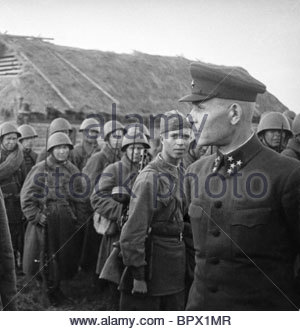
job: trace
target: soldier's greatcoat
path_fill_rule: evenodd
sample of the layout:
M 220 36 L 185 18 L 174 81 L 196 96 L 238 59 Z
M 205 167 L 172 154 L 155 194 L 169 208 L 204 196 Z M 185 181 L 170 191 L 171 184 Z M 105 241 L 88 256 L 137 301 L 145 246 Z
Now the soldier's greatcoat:
M 265 147 L 253 136 L 249 141 L 233 152 L 224 156 L 215 154 L 201 159 L 190 166 L 187 171 L 186 190 L 189 202 L 189 214 L 191 221 L 196 253 L 196 265 L 193 283 L 190 292 L 187 306 L 187 310 L 293 310 L 298 305 L 295 288 L 293 267 L 296 255 L 300 250 L 299 196 L 300 178 L 300 166 L 298 161 L 287 158 Z
M 147 296 L 154 297 L 162 297 L 178 293 L 183 291 L 185 286 L 185 246 L 182 240 L 184 203 L 185 199 L 180 184 L 181 173 L 179 168 L 164 161 L 159 153 L 154 160 L 144 168 L 137 178 L 133 188 L 133 195 L 130 202 L 129 214 L 129 218 L 122 231 L 120 239 L 122 256 L 124 264 L 128 267 L 129 275 L 124 274 L 120 289 L 126 292 L 131 293 L 133 283 L 131 279 L 146 280 L 148 289 Z
M 83 222 L 85 217 L 84 200 L 81 178 L 77 176 L 79 171 L 71 162 L 67 161 L 63 163 L 58 163 L 51 154 L 47 159 L 47 168 L 45 171 L 45 162 L 40 162 L 34 166 L 25 181 L 21 192 L 21 203 L 23 212 L 28 222 L 25 237 L 24 256 L 23 260 L 24 272 L 28 275 L 33 275 L 38 271 L 41 250 L 42 232 L 42 228 L 39 222 L 42 213 L 47 216 L 48 234 L 48 256 L 52 257 L 55 252 L 55 262 L 58 267 L 58 274 L 53 276 L 60 278 L 53 280 L 67 279 L 73 276 L 77 269 L 79 261 L 79 254 L 78 239 L 76 232 Z
M 294 158 L 298 160 L 300 160 L 300 143 L 299 143 L 294 139 L 296 138 L 291 138 L 293 139 L 290 139 L 287 145 L 286 149 L 281 152 L 282 155 L 287 156 Z
M 7 217 L 5 209 L 4 201 L 1 189 L 0 191 L 0 297 L 2 304 L 4 310 L 15 310 L 15 300 L 12 300 L 16 294 L 16 281 L 14 259 L 10 233 L 9 230 Z
M 75 145 L 73 152 L 73 159 L 74 163 L 79 170 L 82 171 L 82 170 L 91 156 L 96 153 L 100 151 L 100 147 L 97 144 L 95 145 L 88 144 L 84 142 Z
M 90 188 L 90 192 L 91 194 L 95 185 L 99 180 L 100 176 L 105 168 L 110 164 L 119 161 L 121 158 L 121 151 L 112 149 L 108 143 L 107 142 L 103 149 L 99 152 L 95 153 L 88 161 L 86 165 L 83 169 L 83 173 L 87 175 L 89 178 Z
M 14 252 L 16 258 L 19 251 L 22 256 L 23 249 L 24 227 L 20 202 L 20 192 L 27 173 L 26 172 L 26 167 L 23 155 L 23 151 L 21 145 L 18 143 L 13 151 L 7 151 L 1 145 L 0 168 L 0 186 L 2 190 L 4 198 L 6 211 L 8 219 Z
M 38 154 L 32 150 L 23 149 L 23 154 L 25 162 L 26 168 L 26 173 L 30 173 L 29 172 L 31 169 L 36 163 Z
M 101 151 L 94 154 L 90 157 L 82 171 L 87 177 L 87 179 L 84 183 L 85 189 L 89 193 L 89 197 L 92 194 L 95 184 L 99 179 L 104 169 L 110 164 L 119 161 L 121 158 L 121 151 L 112 149 L 107 142 L 104 147 Z M 92 216 L 93 210 L 90 205 L 90 201 L 88 199 L 87 204 L 87 217 L 89 220 L 86 225 L 85 230 L 83 246 L 82 248 L 81 265 L 84 268 L 94 268 L 96 265 L 96 261 L 98 256 L 98 252 L 101 241 L 101 236 L 96 233 L 94 229 L 93 224 Z
M 115 223 L 120 221 L 124 205 L 114 200 L 111 196 L 112 189 L 117 186 L 124 186 L 128 191 L 129 195 L 138 172 L 138 163 L 132 163 L 125 153 L 120 161 L 114 163 L 105 168 L 98 184 L 96 184 L 95 189 L 91 197 L 91 203 L 93 210 Z M 114 231 L 110 234 L 105 234 L 102 239 L 99 250 L 96 273 L 100 274 L 106 260 L 111 252 L 113 243 L 119 240 L 120 233 L 120 229 L 118 226 L 114 226 Z

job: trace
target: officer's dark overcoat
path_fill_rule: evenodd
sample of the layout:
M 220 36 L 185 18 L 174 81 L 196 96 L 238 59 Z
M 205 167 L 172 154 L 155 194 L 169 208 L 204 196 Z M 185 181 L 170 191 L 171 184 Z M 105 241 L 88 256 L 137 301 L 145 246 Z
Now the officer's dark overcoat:
M 300 250 L 299 194 L 300 182 L 300 165 L 298 161 L 283 156 L 265 147 L 253 136 L 247 143 L 232 153 L 223 157 L 215 154 L 201 159 L 187 168 L 186 191 L 190 203 L 189 209 L 196 253 L 196 265 L 193 284 L 190 292 L 187 306 L 187 310 L 287 310 L 296 309 L 297 302 L 293 267 L 296 255 Z

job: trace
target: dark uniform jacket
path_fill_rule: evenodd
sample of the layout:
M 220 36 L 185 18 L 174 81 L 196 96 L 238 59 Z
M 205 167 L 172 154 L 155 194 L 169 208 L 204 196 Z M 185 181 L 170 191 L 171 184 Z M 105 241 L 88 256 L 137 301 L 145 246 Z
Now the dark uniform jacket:
M 254 135 L 249 141 L 235 151 L 223 157 L 215 154 L 201 159 L 188 168 L 185 183 L 189 204 L 189 214 L 192 226 L 196 256 L 196 265 L 193 284 L 190 292 L 187 306 L 187 310 L 287 310 L 296 309 L 297 301 L 294 280 L 293 264 L 297 253 L 300 249 L 299 202 L 300 172 L 299 162 L 282 156 L 263 146 Z
M 5 208 L 3 197 L 1 190 L 0 191 L 0 297 L 4 310 L 15 310 L 15 304 L 12 299 L 16 294 L 16 282 L 15 269 L 14 258 L 11 240 Z
M 293 138 L 291 139 L 290 139 L 287 145 L 286 149 L 281 152 L 282 155 L 294 158 L 298 160 L 300 160 L 300 144 Z
M 124 277 L 119 289 L 126 291 L 131 291 L 132 287 L 132 278 L 139 279 L 144 279 L 147 281 L 148 295 L 153 296 L 160 296 L 178 293 L 184 290 L 185 264 L 185 247 L 182 241 L 184 198 L 180 183 L 180 174 L 179 167 L 174 166 L 164 161 L 160 154 L 149 164 L 144 168 L 137 178 L 133 187 L 133 194 L 131 198 L 129 210 L 129 218 L 122 230 L 120 239 L 121 249 L 124 264 L 128 267 L 132 277 Z
M 56 259 L 59 269 L 59 275 L 60 279 L 68 279 L 76 272 L 79 258 L 79 249 L 76 235 L 76 231 L 83 223 L 86 215 L 84 203 L 84 194 L 80 177 L 77 176 L 79 171 L 70 161 L 63 163 L 57 163 L 51 154 L 47 159 L 47 170 L 45 170 L 45 162 L 40 162 L 34 166 L 25 181 L 21 192 L 21 203 L 23 212 L 26 217 L 28 224 L 25 235 L 24 255 L 23 262 L 24 272 L 29 275 L 34 275 L 37 271 L 39 264 L 41 248 L 41 226 L 39 223 L 41 214 L 47 215 L 48 233 L 48 242 L 49 256 L 57 252 Z

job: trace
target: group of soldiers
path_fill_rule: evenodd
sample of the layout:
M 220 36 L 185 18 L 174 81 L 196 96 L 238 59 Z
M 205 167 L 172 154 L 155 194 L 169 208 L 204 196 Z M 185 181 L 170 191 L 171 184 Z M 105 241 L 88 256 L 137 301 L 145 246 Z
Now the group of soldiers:
M 51 122 L 45 147 L 38 156 L 33 150 L 36 133 L 33 127 L 25 124 L 18 128 L 8 122 L 0 125 L 0 184 L 1 188 L 0 205 L 0 294 L 4 309 L 16 309 L 16 272 L 41 281 L 50 305 L 56 306 L 68 300 L 60 288 L 61 281 L 71 279 L 80 269 L 92 271 L 111 295 L 118 297 L 120 310 L 292 310 L 299 308 L 298 256 L 300 249 L 299 203 L 300 185 L 300 116 L 290 111 L 283 114 L 270 111 L 262 116 L 255 133 L 252 122 L 257 94 L 265 92 L 266 87 L 242 68 L 219 66 L 194 62 L 191 66 L 191 94 L 181 98 L 179 102 L 191 102 L 192 109 L 187 117 L 175 109 L 161 115 L 159 128 L 160 150 L 155 152 L 148 128 L 141 123 L 123 124 L 115 120 L 106 122 L 103 128 L 104 146 L 100 147 L 97 140 L 102 128 L 95 118 L 87 118 L 81 123 L 82 141 L 74 147 L 70 138 L 73 128 L 66 119 L 58 118 Z

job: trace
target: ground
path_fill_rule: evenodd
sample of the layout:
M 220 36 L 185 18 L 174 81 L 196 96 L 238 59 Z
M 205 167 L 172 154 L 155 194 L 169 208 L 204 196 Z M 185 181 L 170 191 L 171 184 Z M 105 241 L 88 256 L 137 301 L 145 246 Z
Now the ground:
M 24 276 L 18 276 L 17 279 L 18 294 L 17 303 L 18 310 L 27 311 L 40 311 L 44 310 L 53 311 L 91 311 L 118 310 L 118 292 L 116 291 L 111 292 L 111 290 L 108 285 L 102 286 L 95 278 L 94 274 L 91 272 L 79 271 L 77 275 L 71 280 L 62 282 L 61 287 L 66 296 L 71 299 L 71 302 L 66 303 L 56 307 L 50 306 L 46 307 L 43 302 L 43 298 L 41 285 L 35 280 L 34 280 L 27 284 Z

